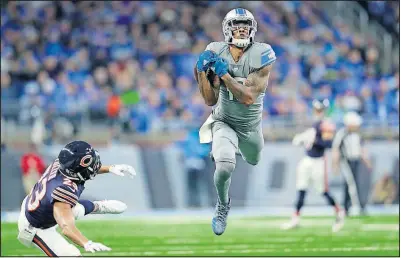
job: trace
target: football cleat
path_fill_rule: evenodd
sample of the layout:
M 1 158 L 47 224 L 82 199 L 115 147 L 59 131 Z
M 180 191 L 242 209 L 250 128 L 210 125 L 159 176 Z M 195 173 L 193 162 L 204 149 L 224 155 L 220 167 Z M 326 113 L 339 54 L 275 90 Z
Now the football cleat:
M 231 206 L 231 199 L 229 199 L 229 202 L 225 205 L 221 203 L 219 199 L 218 200 L 216 204 L 215 213 L 215 214 L 212 220 L 212 227 L 213 231 L 216 235 L 220 235 L 224 233 L 227 223 L 227 219 Z
M 339 231 L 343 228 L 345 219 L 345 213 L 342 209 L 341 211 L 339 211 L 336 217 L 335 223 L 333 224 L 332 228 L 332 232 L 334 232 L 334 233 Z
M 96 207 L 95 211 L 92 212 L 92 214 L 118 214 L 122 213 L 127 209 L 127 205 L 124 203 L 120 201 L 114 200 L 104 200 L 102 201 L 96 201 L 92 202 L 94 203 Z
M 287 223 L 282 225 L 281 228 L 283 230 L 289 230 L 295 228 L 299 226 L 300 219 L 298 215 L 294 215 L 291 220 L 291 221 Z

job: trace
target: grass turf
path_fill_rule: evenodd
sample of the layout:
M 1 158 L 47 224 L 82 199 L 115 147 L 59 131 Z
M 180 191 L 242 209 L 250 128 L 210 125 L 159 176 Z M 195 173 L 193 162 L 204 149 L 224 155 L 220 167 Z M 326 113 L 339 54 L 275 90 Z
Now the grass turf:
M 301 221 L 301 227 L 290 231 L 281 231 L 280 226 L 288 219 L 272 217 L 244 218 L 230 218 L 226 232 L 221 236 L 215 236 L 212 232 L 209 220 L 191 220 L 187 218 L 176 218 L 153 220 L 127 220 L 81 221 L 77 222 L 79 229 L 90 239 L 107 245 L 113 249 L 111 252 L 90 254 L 81 249 L 83 256 L 101 255 L 114 256 L 399 256 L 399 216 L 373 216 L 371 217 L 349 218 L 342 231 L 335 233 L 331 232 L 332 217 L 304 217 Z M 17 225 L 13 223 L 1 223 L 1 256 L 21 256 L 26 255 L 35 256 L 44 254 L 35 248 L 27 248 L 20 244 L 16 238 L 17 234 Z

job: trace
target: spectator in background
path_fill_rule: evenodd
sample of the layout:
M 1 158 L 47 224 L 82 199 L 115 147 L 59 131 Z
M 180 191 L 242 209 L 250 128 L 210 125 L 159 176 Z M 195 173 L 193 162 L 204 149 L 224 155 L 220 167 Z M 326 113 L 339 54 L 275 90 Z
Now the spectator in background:
M 46 167 L 44 160 L 40 154 L 39 154 L 35 144 L 31 143 L 29 152 L 25 153 L 21 158 L 20 163 L 22 171 L 22 179 L 24 187 L 26 194 L 29 194 L 34 185 L 39 180 L 41 176 L 45 171 Z
M 6 126 L 5 122 L 2 116 L 1 118 L 1 149 L 2 151 L 5 150 L 6 145 L 5 144 L 6 129 L 5 125 Z
M 193 128 L 188 131 L 187 136 L 184 140 L 177 143 L 178 147 L 181 149 L 187 175 L 187 185 L 188 197 L 187 202 L 190 207 L 201 207 L 201 198 L 202 188 L 206 189 L 207 179 L 206 177 L 210 175 L 205 171 L 206 167 L 206 159 L 209 158 L 210 146 L 207 144 L 200 144 L 199 139 L 199 128 Z
M 392 204 L 396 197 L 396 185 L 393 180 L 391 176 L 392 175 L 385 175 L 375 184 L 372 195 L 372 202 L 375 204 L 383 204 L 388 205 Z
M 107 112 L 111 127 L 111 138 L 114 139 L 118 138 L 118 136 L 120 132 L 119 121 L 119 117 L 121 110 L 122 104 L 121 99 L 118 95 L 113 95 L 108 99 L 107 104 Z
M 112 93 L 124 98 L 137 91 L 141 97 L 140 102 L 124 106 L 121 113 L 136 132 L 145 133 L 169 129 L 160 124 L 166 120 L 173 121 L 181 120 L 181 108 L 188 109 L 196 119 L 187 119 L 188 123 L 199 120 L 197 114 L 202 112 L 199 104 L 189 101 L 197 90 L 193 77 L 193 66 L 197 56 L 209 42 L 223 40 L 221 29 L 221 16 L 231 8 L 237 7 L 237 2 L 177 2 L 145 1 L 137 2 L 115 1 L 110 2 L 76 1 L 49 2 L 39 6 L 36 2 L 9 2 L 1 14 L 1 51 L 2 103 L 21 103 L 21 108 L 11 109 L 9 104 L 3 106 L 15 113 L 19 112 L 20 122 L 27 124 L 32 123 L 31 111 L 34 105 L 41 109 L 54 109 L 55 116 L 63 116 L 73 122 L 75 134 L 86 116 L 91 120 L 105 121 L 108 112 L 106 104 Z M 379 54 L 375 45 L 367 42 L 364 36 L 352 33 L 350 26 L 341 20 L 333 23 L 326 19 L 324 11 L 311 2 L 306 1 L 260 2 L 251 1 L 241 3 L 256 15 L 258 20 L 258 41 L 269 43 L 278 55 L 278 62 L 271 74 L 269 88 L 277 88 L 266 92 L 266 100 L 264 114 L 272 117 L 265 123 L 270 123 L 298 113 L 302 114 L 305 104 L 316 95 L 323 95 L 332 100 L 340 98 L 350 89 L 352 95 L 364 98 L 362 111 L 376 119 L 379 114 L 386 124 L 391 118 L 390 113 L 398 113 L 398 89 L 391 86 L 379 91 L 379 81 L 385 77 L 380 70 Z M 385 15 L 395 3 L 372 2 L 373 10 Z M 399 12 L 392 12 L 386 19 L 399 18 Z M 179 95 L 183 103 L 171 101 Z M 349 104 L 351 97 L 346 97 L 344 103 Z M 393 70 L 400 69 L 396 64 Z

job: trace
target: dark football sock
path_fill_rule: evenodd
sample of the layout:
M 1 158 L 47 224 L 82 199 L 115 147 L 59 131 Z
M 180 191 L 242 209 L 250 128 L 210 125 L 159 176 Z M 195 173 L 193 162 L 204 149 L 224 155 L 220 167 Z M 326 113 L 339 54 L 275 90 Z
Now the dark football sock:
M 296 215 L 299 215 L 300 211 L 302 208 L 304 204 L 305 194 L 306 196 L 306 191 L 304 190 L 300 190 L 298 193 L 298 200 L 296 204 Z
M 339 212 L 340 208 L 339 207 L 336 203 L 333 197 L 327 192 L 326 191 L 323 195 L 325 196 L 329 204 L 330 205 L 334 207 L 336 212 Z
M 84 205 L 85 211 L 85 215 L 89 214 L 94 211 L 95 207 L 95 204 L 92 202 L 88 200 L 79 200 L 79 202 L 83 207 Z

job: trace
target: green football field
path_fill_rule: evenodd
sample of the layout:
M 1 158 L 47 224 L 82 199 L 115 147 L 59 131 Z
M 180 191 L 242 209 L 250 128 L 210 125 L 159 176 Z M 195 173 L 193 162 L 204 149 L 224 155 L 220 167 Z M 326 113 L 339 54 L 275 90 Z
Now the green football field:
M 90 254 L 81 249 L 83 256 L 99 255 L 122 256 L 358 256 L 399 256 L 399 216 L 372 216 L 360 218 L 349 218 L 342 231 L 335 233 L 331 232 L 332 217 L 304 217 L 301 222 L 301 227 L 290 231 L 281 231 L 280 226 L 288 220 L 282 217 L 230 218 L 226 232 L 221 236 L 215 236 L 212 232 L 209 220 L 171 218 L 146 220 L 127 220 L 81 221 L 77 223 L 82 232 L 91 240 L 100 242 L 112 248 L 112 252 Z M 1 223 L 1 256 L 44 255 L 35 248 L 26 248 L 17 241 L 17 227 L 15 223 Z

